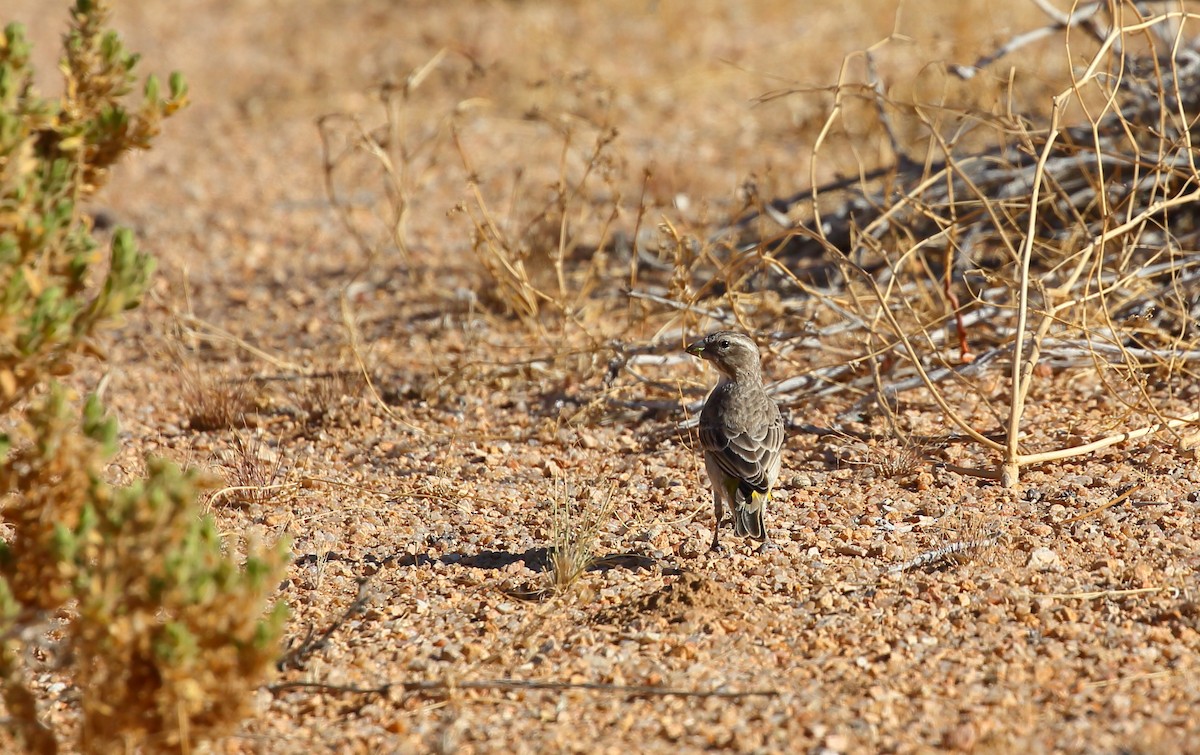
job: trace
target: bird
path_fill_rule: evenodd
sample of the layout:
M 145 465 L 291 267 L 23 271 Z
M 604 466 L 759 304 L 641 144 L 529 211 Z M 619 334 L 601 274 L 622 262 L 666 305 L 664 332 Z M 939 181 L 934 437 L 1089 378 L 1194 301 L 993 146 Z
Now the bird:
M 710 551 L 720 551 L 719 534 L 725 505 L 731 509 L 735 535 L 761 540 L 765 549 L 770 541 L 763 517 L 781 468 L 781 451 L 784 440 L 784 421 L 778 406 L 766 391 L 762 378 L 760 349 L 748 335 L 733 331 L 719 331 L 708 335 L 686 346 L 687 353 L 713 363 L 720 373 L 720 380 L 707 397 L 700 417 L 699 432 L 706 470 L 713 488 L 715 524 Z

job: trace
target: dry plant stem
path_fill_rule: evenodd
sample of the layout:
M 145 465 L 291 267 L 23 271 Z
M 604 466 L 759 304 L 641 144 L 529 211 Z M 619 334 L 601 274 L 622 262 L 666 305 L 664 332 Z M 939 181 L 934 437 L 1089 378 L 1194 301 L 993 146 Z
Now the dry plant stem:
M 256 494 L 273 493 L 277 491 L 300 489 L 300 482 L 286 483 L 271 485 L 243 485 L 227 486 L 214 491 L 209 498 L 208 506 L 211 507 L 215 502 L 224 497 L 228 496 L 232 496 L 237 493 L 251 493 Z
M 986 537 L 953 542 L 921 553 L 905 562 L 894 565 L 886 571 L 890 574 L 905 572 L 950 559 L 966 559 L 973 553 L 992 546 L 999 540 L 997 536 Z
M 1196 154 L 1191 136 L 1191 129 L 1184 129 L 1182 136 L 1186 144 L 1186 155 L 1193 175 L 1197 175 Z M 1178 25 L 1172 47 L 1172 59 L 1178 60 L 1183 46 L 1191 44 L 1189 39 L 1184 38 L 1184 25 L 1181 21 Z M 1173 68 L 1172 81 L 1176 92 L 1182 90 L 1179 78 L 1178 68 Z M 1183 104 L 1182 98 L 1177 98 L 1178 115 L 1181 122 L 1187 122 Z
M 844 57 L 834 89 L 834 103 L 811 149 L 809 172 L 810 197 L 813 214 L 813 229 L 823 236 L 819 197 L 820 193 L 820 185 L 817 179 L 818 156 L 826 140 L 839 119 L 844 108 L 843 101 L 846 92 L 849 88 L 847 84 L 849 66 L 852 59 L 861 54 L 866 60 L 868 67 L 873 69 L 872 57 L 875 51 L 888 43 L 890 39 L 884 39 L 858 54 Z M 875 102 L 882 113 L 881 96 L 877 89 L 870 85 Z M 891 136 L 893 147 L 897 150 L 895 138 Z M 930 177 L 929 182 L 937 181 L 936 177 Z M 903 152 L 896 151 L 899 157 L 903 157 Z
M 411 149 L 405 142 L 401 115 L 402 107 L 415 91 L 442 62 L 448 53 L 447 48 L 441 48 L 426 63 L 410 72 L 401 87 L 388 82 L 383 85 L 380 97 L 386 116 L 384 143 L 356 116 L 337 113 L 324 115 L 316 120 L 322 147 L 322 168 L 324 191 L 343 228 L 353 239 L 365 256 L 363 268 L 351 281 L 371 268 L 380 251 L 379 247 L 369 241 L 360 226 L 351 215 L 350 203 L 339 198 L 335 183 L 335 175 L 344 158 L 359 150 L 368 154 L 379 164 L 385 179 L 391 215 L 386 224 L 387 231 L 410 275 L 414 273 L 407 237 L 407 228 L 412 190 L 410 168 L 415 153 L 420 151 L 428 142 Z M 332 124 L 343 121 L 352 125 L 354 137 L 351 143 L 335 155 Z M 394 158 L 389 149 L 397 151 L 399 160 Z
M 366 134 L 361 123 L 352 117 L 339 114 L 328 114 L 316 119 L 322 146 L 322 155 L 323 159 L 322 170 L 325 192 L 344 230 L 352 237 L 359 248 L 370 258 L 375 252 L 351 216 L 348 204 L 339 199 L 334 182 L 334 175 L 344 153 L 335 157 L 332 142 L 330 124 L 336 120 L 349 120 L 354 123 L 360 134 Z
M 390 195 L 392 201 L 393 217 L 389 227 L 390 234 L 403 261 L 411 272 L 411 258 L 406 238 L 406 230 L 408 210 L 409 205 L 404 187 L 406 180 L 403 175 L 404 169 L 398 169 L 395 163 L 385 149 L 363 129 L 362 125 L 356 119 L 355 123 L 362 133 L 364 149 L 380 163 L 389 181 Z M 397 107 L 389 94 L 385 99 L 385 104 L 389 112 L 389 139 L 398 139 L 399 125 L 396 121 L 395 111 Z M 398 142 L 390 141 L 393 145 Z
M 1041 463 L 1091 453 L 1109 446 L 1143 437 L 1164 430 L 1172 429 L 1193 423 L 1200 419 L 1200 410 L 1183 416 L 1140 428 L 1136 430 L 1119 433 L 1085 444 L 1073 447 L 1038 453 L 1019 455 L 1016 460 L 1019 466 Z
M 1084 687 L 1090 689 L 1095 689 L 1102 688 L 1119 684 L 1158 679 L 1167 678 L 1175 674 L 1174 669 L 1141 673 L 1121 677 L 1117 677 L 1086 683 Z
M 966 467 L 946 462 L 937 465 L 938 467 L 961 475 L 999 481 L 1001 473 L 997 470 Z
M 817 170 L 819 153 L 838 119 L 842 110 L 843 84 L 845 80 L 849 63 L 849 58 L 845 58 L 842 63 L 837 82 L 834 88 L 834 103 L 821 129 L 813 143 L 811 150 L 809 170 L 810 200 L 813 213 L 812 227 L 816 233 L 821 234 L 822 224 L 820 206 L 820 187 Z
M 1136 380 L 1136 386 L 1137 390 L 1145 406 L 1149 408 L 1154 417 L 1163 423 L 1169 422 L 1169 418 L 1165 417 L 1150 395 L 1144 380 Z M 1116 333 L 1116 327 L 1113 321 L 1108 298 L 1101 299 L 1102 311 L 1106 328 L 1111 333 Z M 1129 365 L 1137 364 L 1137 360 L 1133 358 L 1125 346 L 1124 341 L 1118 341 L 1116 345 L 1118 349 L 1124 364 Z M 1179 342 L 1182 338 L 1182 333 L 1175 341 L 1175 347 L 1179 347 Z M 1112 390 L 1113 395 L 1119 396 L 1118 391 Z M 1124 403 L 1124 399 L 1120 399 Z
M 281 370 L 303 373 L 305 369 L 299 365 L 279 358 L 272 355 L 219 327 L 190 314 L 176 315 L 181 322 L 193 328 L 204 332 L 202 337 L 209 340 L 229 342 L 249 353 Z
M 1034 340 L 1034 347 L 1029 359 L 1024 360 L 1024 344 L 1028 319 L 1030 276 L 1030 266 L 1038 219 L 1038 205 L 1046 164 L 1060 131 L 1059 122 L 1064 99 L 1067 95 L 1063 93 L 1054 98 L 1052 109 L 1050 130 L 1035 169 L 1029 205 L 1029 215 L 1026 235 L 1020 248 L 1020 269 L 1018 285 L 1018 311 L 1011 377 L 1011 399 L 1004 459 L 1000 477 L 1003 487 L 1015 487 L 1019 479 L 1020 464 L 1018 460 L 1020 423 L 1032 373 L 1036 363 L 1039 338 Z M 1048 312 L 1041 324 L 1044 330 L 1038 333 L 1043 337 L 1052 319 Z
M 373 687 L 359 687 L 344 685 L 334 685 L 315 682 L 285 682 L 267 686 L 267 690 L 275 694 L 292 690 L 309 690 L 334 693 L 387 695 L 393 688 L 408 692 L 451 692 L 455 690 L 545 690 L 558 691 L 581 690 L 638 696 L 673 696 L 677 697 L 735 699 L 754 697 L 777 697 L 781 693 L 777 690 L 755 690 L 738 692 L 717 690 L 697 690 L 640 685 L 622 685 L 598 683 L 496 679 L 498 680 L 394 682 Z
M 667 297 L 639 290 L 631 290 L 628 294 L 630 298 L 650 301 L 686 313 L 694 313 L 724 324 L 732 324 L 734 320 L 731 316 L 720 310 L 705 308 L 699 306 L 694 303 L 678 301 Z
M 653 175 L 649 168 L 644 168 L 643 176 L 635 221 L 632 232 L 630 249 L 629 272 L 628 286 L 630 290 L 636 289 L 640 256 L 641 252 L 639 239 L 647 208 L 647 196 L 648 186 Z
M 986 68 L 996 61 L 1036 41 L 1047 37 L 1066 28 L 1080 25 L 1092 18 L 1106 3 L 1096 2 L 1079 9 L 1073 6 L 1071 14 L 1063 14 L 1043 0 L 1033 0 L 1038 7 L 1054 19 L 1054 23 L 1015 36 L 995 51 L 978 59 L 970 66 L 957 65 L 949 67 L 952 72 L 961 79 L 972 79 L 977 72 Z
M 1026 596 L 1032 598 L 1044 598 L 1058 600 L 1076 599 L 1081 600 L 1093 600 L 1103 598 L 1110 598 L 1157 593 L 1173 589 L 1168 587 L 1159 586 L 1155 587 L 1104 590 L 1074 593 L 1027 593 Z
M 1055 297 L 1065 295 L 1070 291 L 1084 271 L 1091 256 L 1107 242 L 1127 233 L 1146 223 L 1156 215 L 1174 207 L 1187 205 L 1200 201 L 1200 186 L 1188 193 L 1162 200 L 1147 207 L 1140 213 L 1119 225 L 1109 229 L 1100 234 L 1079 252 L 1082 256 L 1074 271 L 1062 285 L 1046 290 L 1048 297 Z M 1136 271 L 1126 278 L 1116 279 L 1108 286 L 1081 297 L 1074 298 L 1055 305 L 1049 313 L 1055 315 L 1064 310 L 1104 296 L 1137 274 Z
M 335 632 L 342 627 L 351 619 L 365 611 L 370 601 L 371 594 L 368 588 L 370 577 L 363 577 L 359 579 L 356 597 L 340 616 L 329 624 L 320 634 L 316 634 L 311 625 L 303 641 L 283 655 L 276 663 L 278 671 L 286 671 L 292 669 L 302 669 L 308 658 L 318 651 L 324 649 Z
M 1060 522 L 1060 526 L 1076 522 L 1099 513 L 1121 503 L 1143 487 L 1142 483 L 1132 486 L 1123 493 L 1110 501 L 1083 513 Z
M 1165 368 L 1173 371 L 1177 363 L 1200 361 L 1200 349 L 1154 349 L 1132 348 L 1123 345 L 1115 345 L 1092 340 L 1075 341 L 1056 338 L 1048 338 L 1043 343 L 1043 349 L 1049 349 L 1060 358 L 1075 358 L 1080 361 L 1102 362 L 1106 361 L 1105 355 L 1117 355 L 1130 360 L 1138 360 L 1142 359 L 1153 360 Z
M 324 186 L 326 194 L 343 227 L 353 238 L 365 257 L 362 268 L 343 288 L 339 298 L 340 310 L 356 363 L 375 402 L 389 418 L 415 433 L 422 434 L 422 429 L 399 417 L 383 400 L 373 381 L 362 354 L 361 341 L 351 310 L 348 293 L 351 286 L 361 275 L 373 268 L 380 249 L 370 243 L 350 214 L 349 206 L 339 199 L 334 180 L 334 174 L 343 156 L 357 147 L 371 155 L 380 166 L 387 180 L 393 215 L 387 229 L 411 275 L 411 257 L 407 242 L 407 222 L 409 206 L 409 162 L 412 156 L 404 145 L 400 119 L 401 105 L 441 63 L 447 55 L 447 48 L 442 48 L 423 65 L 409 73 L 399 90 L 401 97 L 398 102 L 392 86 L 385 86 L 382 97 L 387 116 L 387 146 L 400 151 L 400 161 L 394 160 L 387 150 L 356 117 L 326 115 L 317 120 L 322 145 Z M 356 143 L 335 157 L 329 123 L 336 118 L 346 119 L 353 123 L 357 137 Z
M 1148 28 L 1170 18 L 1194 18 L 1194 14 L 1168 13 L 1138 24 L 1113 28 L 1082 77 L 1053 99 L 1050 128 L 1041 154 L 1035 167 L 1026 235 L 1020 249 L 1020 275 L 1018 285 L 1018 314 L 1011 380 L 1011 399 L 1007 438 L 1000 478 L 1004 487 L 1013 487 L 1019 482 L 1020 466 L 1064 458 L 1093 451 L 1126 440 L 1134 439 L 1158 430 L 1187 424 L 1200 416 L 1200 412 L 1072 448 L 1027 455 L 1020 454 L 1018 444 L 1020 424 L 1034 369 L 1039 359 L 1041 344 L 1059 311 L 1079 303 L 1079 298 L 1049 307 L 1032 341 L 1028 358 L 1023 357 L 1029 313 L 1030 265 L 1037 224 L 1040 193 L 1045 181 L 1046 164 L 1061 132 L 1060 119 L 1066 102 L 1097 75 L 1097 70 L 1106 53 L 1126 33 Z M 1091 257 L 1107 240 L 1118 236 L 1142 224 L 1155 213 L 1175 205 L 1193 202 L 1200 198 L 1200 187 L 1186 194 L 1158 202 L 1119 226 L 1104 232 L 1083 249 L 1073 272 L 1056 292 L 1068 291 L 1082 273 Z M 1044 293 L 1048 298 L 1052 292 L 1043 288 Z
M 870 286 L 873 293 L 881 305 L 880 309 L 894 333 L 903 345 L 918 375 L 929 391 L 931 396 L 948 418 L 967 435 L 980 444 L 997 451 L 1003 450 L 1005 446 L 979 432 L 950 406 L 942 392 L 938 390 L 920 361 L 907 335 L 886 303 L 886 298 L 873 277 L 846 258 L 846 263 L 856 270 Z
M 897 139 L 890 115 L 884 105 L 886 99 L 885 86 L 878 73 L 874 53 L 875 49 L 885 44 L 887 39 L 870 48 L 864 52 L 864 60 L 867 67 L 868 82 L 874 94 L 874 103 L 876 107 L 876 116 L 879 120 L 888 139 L 889 146 L 898 161 L 905 162 L 908 158 L 901 148 Z
M 424 434 L 423 429 L 398 416 L 386 403 L 378 391 L 363 358 L 359 335 L 350 306 L 348 293 L 344 288 L 339 298 L 340 310 L 350 343 L 351 351 L 354 356 L 356 363 L 372 396 L 376 403 L 389 418 L 403 426 L 411 432 L 420 435 Z

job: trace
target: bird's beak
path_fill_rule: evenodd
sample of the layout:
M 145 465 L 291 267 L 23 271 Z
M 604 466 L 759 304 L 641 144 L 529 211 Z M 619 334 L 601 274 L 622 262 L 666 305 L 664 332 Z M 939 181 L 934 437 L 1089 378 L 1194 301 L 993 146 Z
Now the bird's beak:
M 686 352 L 697 357 L 703 358 L 703 353 L 705 346 L 704 341 L 700 340 L 692 343 L 685 348 Z

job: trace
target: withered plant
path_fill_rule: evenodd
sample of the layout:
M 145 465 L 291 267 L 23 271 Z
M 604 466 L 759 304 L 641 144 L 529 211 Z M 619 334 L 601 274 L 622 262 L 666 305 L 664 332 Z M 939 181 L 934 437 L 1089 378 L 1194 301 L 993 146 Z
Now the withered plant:
M 570 589 L 588 569 L 596 563 L 598 556 L 597 549 L 602 531 L 612 518 L 615 509 L 614 490 L 611 486 L 606 492 L 593 489 L 581 489 L 564 479 L 557 479 L 551 504 L 552 547 L 550 552 L 547 576 L 549 592 L 562 593 Z
M 227 486 L 213 492 L 209 499 L 210 505 L 239 505 L 264 504 L 279 500 L 298 486 L 291 479 L 292 465 L 284 454 L 277 449 L 271 449 L 259 434 L 252 432 L 235 432 L 232 437 L 232 448 L 226 450 L 218 456 L 218 463 L 224 471 Z
M 1177 400 L 1180 384 L 1195 382 L 1200 350 L 1198 275 L 1193 249 L 1200 243 L 1200 182 L 1189 128 L 1200 114 L 1200 57 L 1189 45 L 1200 17 L 1185 10 L 1127 1 L 1081 3 L 1055 17 L 1043 33 L 1022 35 L 976 65 L 951 67 L 946 77 L 976 78 L 1032 40 L 1060 34 L 1063 49 L 1088 58 L 1048 106 L 1049 117 L 1019 112 L 1011 102 L 990 112 L 956 109 L 948 102 L 892 101 L 874 69 L 875 49 L 859 54 L 845 66 L 826 125 L 812 147 L 812 187 L 789 198 L 762 204 L 729 229 L 732 235 L 750 228 L 763 235 L 731 248 L 721 259 L 721 279 L 743 290 L 768 288 L 796 296 L 816 312 L 802 327 L 777 320 L 776 352 L 818 346 L 841 360 L 777 385 L 778 394 L 798 401 L 850 389 L 867 402 L 888 402 L 913 391 L 934 403 L 961 440 L 981 446 L 995 458 L 994 467 L 955 467 L 959 471 L 1016 485 L 1022 468 L 1075 456 L 1194 422 L 1200 413 Z M 1028 448 L 1027 411 L 1038 381 L 1063 370 L 1087 374 L 1118 410 L 1108 429 L 1069 445 Z M 847 115 L 863 116 L 862 102 L 875 107 L 880 138 L 891 144 L 892 164 L 862 165 L 858 178 L 818 184 L 816 169 L 834 136 L 848 130 Z M 895 135 L 899 121 L 924 127 L 927 139 L 916 149 L 902 147 Z
M 185 361 L 179 372 L 180 402 L 189 427 L 194 430 L 206 432 L 239 428 L 245 425 L 245 416 L 252 408 L 251 397 L 245 383 L 221 370 L 207 367 L 193 361 Z

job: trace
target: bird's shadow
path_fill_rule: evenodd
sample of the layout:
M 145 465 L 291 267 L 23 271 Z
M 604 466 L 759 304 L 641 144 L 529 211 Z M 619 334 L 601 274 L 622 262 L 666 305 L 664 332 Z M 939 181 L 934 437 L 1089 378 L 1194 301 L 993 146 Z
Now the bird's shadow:
M 455 551 L 440 556 L 435 560 L 443 564 L 488 570 L 504 569 L 519 561 L 528 569 L 535 572 L 543 572 L 552 569 L 553 548 L 537 547 L 520 552 L 492 550 L 471 554 Z M 635 571 L 653 568 L 659 562 L 653 557 L 643 554 L 625 552 L 595 556 L 586 571 L 606 571 L 617 568 Z M 433 562 L 434 558 L 417 556 L 397 560 L 397 566 L 412 566 Z
M 368 553 L 361 559 L 363 563 L 379 568 L 390 566 L 401 567 L 415 567 L 428 566 L 436 563 L 488 570 L 501 570 L 521 561 L 530 571 L 541 572 L 551 568 L 552 548 L 536 547 L 520 552 L 489 550 L 472 554 L 459 551 L 454 551 L 435 557 L 425 553 L 398 552 L 384 557 Z M 616 568 L 634 571 L 652 568 L 661 561 L 649 555 L 627 552 L 595 556 L 587 571 L 606 571 Z M 311 553 L 298 556 L 294 561 L 297 566 L 325 561 L 348 562 L 354 560 L 333 550 L 322 554 Z M 662 564 L 666 573 L 674 573 L 678 571 L 673 565 Z
M 521 552 L 498 550 L 489 550 L 473 553 L 453 551 L 435 557 L 427 553 L 396 552 L 389 555 L 367 554 L 357 563 L 368 568 L 367 575 L 362 578 L 364 582 L 382 570 L 389 568 L 420 568 L 438 564 L 494 571 L 503 570 L 517 563 L 523 563 L 526 569 L 540 576 L 536 579 L 514 582 L 506 577 L 499 587 L 505 594 L 518 599 L 537 602 L 554 595 L 554 590 L 546 587 L 542 576 L 554 571 L 553 548 L 535 547 Z M 592 558 L 585 572 L 605 572 L 615 569 L 621 569 L 631 572 L 649 571 L 658 567 L 664 575 L 677 575 L 683 573 L 680 567 L 645 554 L 623 552 L 596 556 Z M 297 564 L 316 563 L 323 560 L 358 561 L 336 552 L 331 551 L 324 554 L 307 554 L 296 559 Z
M 471 554 L 460 551 L 453 551 L 442 555 L 437 559 L 441 564 L 456 565 L 475 569 L 492 570 L 504 569 L 516 563 L 523 563 L 526 568 L 536 572 L 546 570 L 550 564 L 550 549 L 543 547 L 534 547 L 521 552 L 499 550 L 489 550 Z

